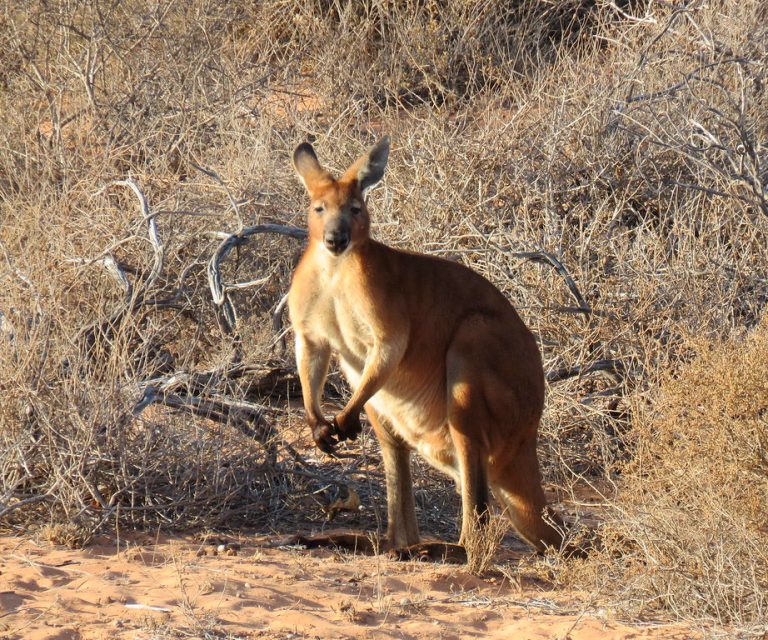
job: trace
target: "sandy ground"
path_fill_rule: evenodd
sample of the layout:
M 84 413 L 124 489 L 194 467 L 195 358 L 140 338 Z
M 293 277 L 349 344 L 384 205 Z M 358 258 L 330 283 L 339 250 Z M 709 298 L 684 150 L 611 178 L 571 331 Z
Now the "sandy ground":
M 28 539 L 0 536 L 0 637 L 4 640 L 148 639 L 183 638 L 227 639 L 246 638 L 393 638 L 413 639 L 454 638 L 599 640 L 642 638 L 680 639 L 694 637 L 683 628 L 654 625 L 630 627 L 611 620 L 599 609 L 582 610 L 584 598 L 552 591 L 533 580 L 512 583 L 501 574 L 480 580 L 457 566 L 395 561 L 383 557 L 355 556 L 345 552 L 260 547 L 258 538 L 239 537 L 237 555 L 212 554 L 215 547 L 189 536 L 149 538 L 143 535 L 127 541 L 103 538 L 84 549 L 74 550 Z

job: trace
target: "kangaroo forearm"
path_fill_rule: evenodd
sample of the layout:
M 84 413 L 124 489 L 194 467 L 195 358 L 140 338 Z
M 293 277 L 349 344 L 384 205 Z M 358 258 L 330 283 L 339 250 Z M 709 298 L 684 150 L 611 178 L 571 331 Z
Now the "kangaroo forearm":
M 296 350 L 297 366 L 302 389 L 303 402 L 308 420 L 313 423 L 322 418 L 321 404 L 323 387 L 327 375 L 330 358 L 330 348 L 326 345 L 313 343 L 297 333 L 296 342 Z
M 364 376 L 356 390 L 348 402 L 345 407 L 345 412 L 350 413 L 354 411 L 358 413 L 362 410 L 364 406 L 376 392 L 382 388 L 391 374 L 394 367 L 384 370 L 380 370 L 373 373 L 367 377 Z
M 405 350 L 403 343 L 396 342 L 374 348 L 367 360 L 360 381 L 345 408 L 346 414 L 354 411 L 358 413 L 362 410 L 366 402 L 382 388 L 400 363 Z

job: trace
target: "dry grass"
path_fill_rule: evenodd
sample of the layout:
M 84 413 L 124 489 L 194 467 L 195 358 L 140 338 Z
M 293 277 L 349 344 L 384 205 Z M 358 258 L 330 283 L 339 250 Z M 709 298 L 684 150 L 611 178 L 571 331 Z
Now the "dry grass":
M 223 284 L 252 283 L 214 305 L 206 269 L 226 236 L 254 224 L 302 225 L 303 194 L 288 165 L 294 144 L 311 138 L 331 167 L 340 168 L 383 131 L 393 134 L 394 148 L 384 186 L 371 195 L 376 236 L 390 243 L 459 259 L 486 275 L 507 294 L 540 337 L 549 371 L 611 359 L 620 365 L 551 384 L 540 450 L 546 479 L 568 500 L 578 486 L 598 480 L 618 486 L 620 518 L 603 532 L 620 557 L 599 556 L 594 565 L 616 588 L 627 565 L 636 613 L 661 605 L 676 615 L 752 627 L 765 618 L 765 603 L 748 594 L 764 567 L 765 527 L 755 523 L 766 476 L 756 457 L 765 436 L 765 418 L 740 419 L 734 390 L 749 394 L 742 371 L 762 375 L 743 349 L 734 348 L 700 404 L 720 407 L 728 421 L 708 410 L 706 448 L 657 439 L 657 429 L 693 434 L 704 427 L 693 401 L 705 386 L 674 387 L 670 380 L 700 353 L 702 340 L 714 343 L 758 325 L 768 298 L 768 117 L 766 16 L 758 0 L 722 3 L 520 2 L 502 10 L 489 0 L 365 3 L 266 1 L 255 5 L 200 0 L 192 4 L 122 2 L 107 10 L 88 3 L 7 5 L 0 14 L 0 342 L 0 516 L 9 527 L 69 520 L 90 532 L 105 526 L 272 526 L 302 518 L 319 524 L 324 516 L 302 506 L 328 478 L 355 487 L 365 504 L 381 504 L 381 484 L 360 480 L 360 466 L 296 461 L 294 428 L 301 420 L 284 402 L 295 390 L 286 379 L 268 394 L 235 374 L 239 363 L 289 364 L 276 347 L 270 316 L 287 285 L 300 242 L 272 234 L 244 237 L 220 265 Z M 449 487 L 418 467 L 417 498 L 424 530 L 455 520 L 456 504 Z M 146 219 L 129 184 L 111 184 L 130 177 L 147 198 L 151 218 Z M 710 486 L 730 498 L 698 514 Z M 558 258 L 563 270 L 522 254 L 539 250 Z M 348 522 L 376 525 L 375 509 Z
M 587 583 L 601 582 L 614 588 L 620 583 L 626 612 L 634 616 L 670 610 L 683 620 L 715 620 L 721 624 L 735 623 L 751 630 L 760 638 L 768 612 L 768 535 L 765 506 L 768 502 L 768 326 L 765 320 L 760 326 L 744 335 L 720 343 L 697 338 L 689 343 L 696 356 L 679 374 L 668 374 L 645 406 L 638 407 L 633 424 L 633 458 L 623 467 L 620 490 L 612 509 L 613 516 L 602 525 L 604 549 L 585 566 Z M 606 572 L 600 579 L 590 572 Z
M 505 515 L 493 513 L 488 515 L 487 522 L 482 522 L 480 517 L 477 515 L 470 528 L 470 533 L 465 545 L 467 556 L 467 569 L 471 574 L 479 576 L 485 575 L 492 567 L 498 551 L 504 537 L 510 529 L 509 521 Z

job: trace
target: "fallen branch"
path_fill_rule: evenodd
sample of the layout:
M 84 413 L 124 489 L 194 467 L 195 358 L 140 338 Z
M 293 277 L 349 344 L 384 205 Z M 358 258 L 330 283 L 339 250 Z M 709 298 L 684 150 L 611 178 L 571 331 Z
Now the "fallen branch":
M 592 309 L 587 303 L 578 288 L 573 278 L 560 260 L 550 253 L 540 250 L 531 252 L 514 252 L 510 254 L 517 258 L 529 260 L 541 263 L 548 264 L 556 269 L 556 270 L 564 279 L 568 288 L 578 304 L 577 308 L 571 310 L 581 313 L 588 317 L 592 313 Z
M 234 426 L 244 434 L 257 439 L 261 443 L 267 445 L 273 433 L 272 429 L 264 424 L 263 417 L 268 408 L 262 405 L 249 402 L 222 397 L 207 398 L 191 395 L 183 395 L 167 392 L 157 387 L 147 386 L 142 397 L 134 406 L 131 414 L 135 417 L 140 416 L 143 411 L 152 404 L 157 403 L 201 417 Z
M 51 500 L 54 492 L 61 480 L 57 480 L 45 493 L 38 495 L 22 499 L 12 504 L 0 505 L 0 518 L 4 518 L 14 511 L 21 508 L 49 500 Z
M 217 422 L 233 426 L 249 437 L 254 438 L 271 451 L 274 447 L 274 429 L 265 420 L 271 408 L 257 401 L 272 397 L 288 398 L 301 394 L 296 371 L 282 367 L 260 368 L 239 363 L 222 368 L 201 372 L 176 372 L 168 376 L 145 381 L 140 384 L 144 395 L 134 404 L 132 415 L 137 418 L 151 404 L 159 404 Z
M 598 360 L 588 364 L 582 364 L 550 370 L 546 374 L 546 379 L 550 384 L 574 377 L 586 375 L 590 373 L 601 371 L 606 372 L 618 383 L 624 382 L 625 364 L 619 360 L 611 359 Z
M 274 224 L 261 224 L 247 227 L 235 233 L 227 235 L 219 245 L 208 263 L 207 270 L 209 286 L 214 303 L 221 311 L 225 322 L 224 327 L 227 333 L 232 333 L 236 327 L 237 321 L 235 309 L 228 297 L 228 291 L 238 288 L 238 285 L 227 285 L 222 282 L 221 271 L 221 264 L 235 247 L 245 244 L 250 237 L 257 234 L 272 233 L 283 235 L 302 240 L 306 238 L 307 234 L 306 230 L 294 226 Z M 251 281 L 258 283 L 267 279 Z
M 183 389 L 186 393 L 197 394 L 211 392 L 222 394 L 234 391 L 234 387 L 238 384 L 238 390 L 245 399 L 254 401 L 268 397 L 284 399 L 301 395 L 296 369 L 279 366 L 267 367 L 238 363 L 220 368 L 199 372 L 189 372 L 179 371 L 167 376 L 148 380 L 141 383 L 141 388 L 152 386 L 167 392 Z

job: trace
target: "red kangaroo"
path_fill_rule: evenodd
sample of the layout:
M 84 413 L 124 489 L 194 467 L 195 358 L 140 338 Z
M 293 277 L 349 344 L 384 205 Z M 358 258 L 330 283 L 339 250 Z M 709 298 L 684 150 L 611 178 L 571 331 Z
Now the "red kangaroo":
M 415 449 L 432 465 L 454 479 L 462 499 L 462 525 L 459 543 L 465 545 L 475 530 L 473 523 L 486 521 L 489 485 L 520 535 L 538 551 L 562 545 L 561 534 L 541 517 L 546 507 L 536 450 L 537 433 L 544 402 L 544 377 L 539 346 L 510 303 L 494 285 L 465 266 L 436 257 L 394 249 L 372 239 L 365 193 L 382 179 L 389 155 L 389 137 L 384 137 L 336 179 L 321 166 L 310 143 L 299 144 L 293 155 L 294 166 L 309 193 L 308 246 L 296 269 L 289 294 L 289 307 L 296 340 L 296 356 L 307 420 L 318 448 L 329 454 L 338 440 L 353 439 L 361 432 L 360 413 L 364 408 L 379 440 L 384 461 L 388 503 L 388 545 L 397 550 L 418 544 L 419 538 L 410 471 L 410 453 Z M 322 391 L 333 352 L 354 391 L 344 409 L 329 422 L 321 412 Z

